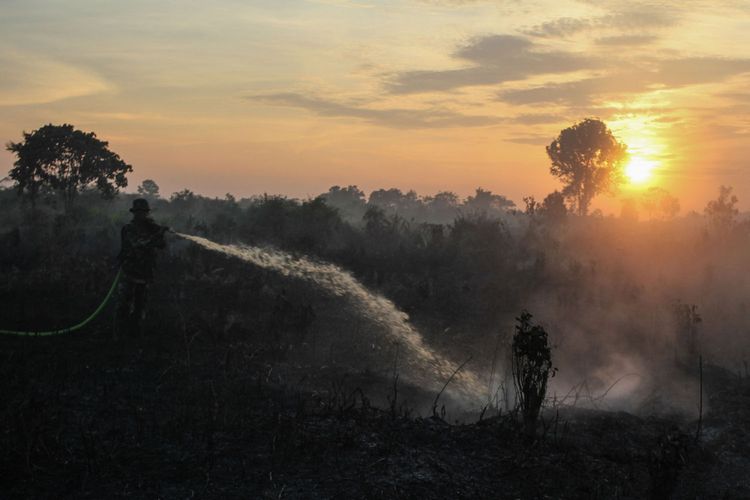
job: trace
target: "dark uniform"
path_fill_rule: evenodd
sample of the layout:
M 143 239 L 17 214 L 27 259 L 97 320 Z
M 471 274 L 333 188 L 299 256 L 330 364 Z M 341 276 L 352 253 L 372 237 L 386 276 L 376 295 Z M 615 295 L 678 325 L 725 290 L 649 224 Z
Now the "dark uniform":
M 121 235 L 121 249 L 118 259 L 121 265 L 122 273 L 118 291 L 118 302 L 116 324 L 116 336 L 122 333 L 129 336 L 139 336 L 145 314 L 146 297 L 148 284 L 152 282 L 156 260 L 156 251 L 165 247 L 164 234 L 169 228 L 156 224 L 148 215 L 150 209 L 146 199 L 135 199 L 130 210 L 134 215 L 133 220 L 122 228 Z

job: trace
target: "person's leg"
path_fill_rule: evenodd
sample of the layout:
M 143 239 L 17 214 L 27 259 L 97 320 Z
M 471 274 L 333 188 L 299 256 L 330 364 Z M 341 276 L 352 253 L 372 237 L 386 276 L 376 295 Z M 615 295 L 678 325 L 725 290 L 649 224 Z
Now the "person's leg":
M 118 285 L 117 302 L 114 326 L 114 339 L 120 339 L 129 336 L 131 333 L 130 329 L 131 317 L 133 307 L 134 291 L 134 284 L 126 279 L 122 279 Z
M 143 325 L 146 314 L 146 307 L 147 285 L 144 283 L 136 283 L 134 289 L 134 300 L 133 302 L 134 306 L 132 315 L 133 321 L 133 335 L 139 337 L 143 334 Z

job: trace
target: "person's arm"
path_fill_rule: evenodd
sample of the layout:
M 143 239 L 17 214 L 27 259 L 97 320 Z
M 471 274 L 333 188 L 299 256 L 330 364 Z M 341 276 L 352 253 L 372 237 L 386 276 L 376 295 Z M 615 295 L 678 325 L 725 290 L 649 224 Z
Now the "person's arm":
M 152 227 L 153 235 L 149 243 L 155 248 L 163 249 L 166 245 L 164 234 L 170 229 L 166 226 L 161 226 L 152 221 Z
M 156 247 L 162 249 L 166 247 L 165 234 L 168 230 L 169 232 L 169 227 L 165 226 L 159 226 L 159 232 L 156 243 Z

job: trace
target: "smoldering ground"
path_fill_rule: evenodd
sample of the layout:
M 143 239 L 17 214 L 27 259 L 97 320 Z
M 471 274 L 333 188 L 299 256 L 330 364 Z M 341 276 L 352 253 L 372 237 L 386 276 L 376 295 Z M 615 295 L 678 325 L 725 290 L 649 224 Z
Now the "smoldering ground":
M 749 228 L 740 221 L 720 232 L 702 215 L 635 223 L 615 218 L 575 217 L 559 220 L 533 213 L 463 214 L 446 226 L 377 211 L 350 223 L 324 201 L 263 197 L 251 200 L 211 199 L 183 192 L 168 200 L 152 199 L 152 217 L 178 231 L 241 249 L 269 249 L 282 260 L 248 262 L 181 240 L 172 240 L 158 263 L 144 339 L 110 340 L 111 318 L 106 313 L 78 334 L 48 338 L 2 338 L 2 410 L 5 487 L 11 497 L 48 496 L 66 483 L 68 497 L 122 495 L 185 498 L 193 490 L 214 498 L 292 495 L 330 497 L 346 490 L 354 497 L 455 497 L 529 496 L 664 498 L 665 487 L 678 498 L 747 496 L 747 376 L 743 363 L 747 346 L 745 304 L 749 286 L 743 273 Z M 128 219 L 129 196 L 107 202 L 85 192 L 78 208 L 69 214 L 40 202 L 33 217 L 12 192 L 0 191 L 1 326 L 21 330 L 63 327 L 89 314 L 115 275 L 120 226 Z M 517 317 L 526 308 L 549 334 L 556 375 L 551 381 L 536 446 L 522 442 L 512 416 L 489 418 L 516 405 L 507 357 Z M 471 398 L 456 395 L 462 379 L 454 377 L 436 403 L 436 397 L 454 370 L 468 360 L 458 374 L 474 374 L 479 388 Z M 699 400 L 696 355 L 704 357 L 704 420 L 700 440 L 695 441 Z M 439 369 L 401 340 L 405 329 L 432 360 L 443 360 Z M 344 279 L 351 292 L 336 294 L 338 278 Z M 626 410 L 649 418 L 589 409 Z
M 550 383 L 547 404 L 624 410 L 641 414 L 677 414 L 690 419 L 697 414 L 700 396 L 698 358 L 741 372 L 747 360 L 747 319 L 742 313 L 749 293 L 748 282 L 741 270 L 747 236 L 740 230 L 730 233 L 716 233 L 699 217 L 636 224 L 612 218 L 568 221 L 565 225 L 552 226 L 528 216 L 505 220 L 506 245 L 514 239 L 524 244 L 523 250 L 515 254 L 515 270 L 529 280 L 518 292 L 521 304 L 550 332 L 556 376 Z M 362 299 L 353 311 L 366 321 L 357 332 L 361 344 L 378 347 L 357 354 L 375 371 L 387 374 L 398 350 L 387 348 L 389 342 L 405 341 L 400 367 L 402 380 L 435 391 L 463 359 L 472 358 L 447 388 L 447 395 L 461 393 L 461 377 L 472 379 L 471 397 L 460 399 L 463 408 L 475 410 L 487 404 L 506 411 L 514 405 L 513 383 L 510 376 L 508 347 L 513 330 L 514 314 L 500 315 L 495 331 L 466 327 L 465 344 L 424 347 L 421 335 L 388 300 L 388 312 L 368 309 Z M 441 341 L 427 326 L 426 337 L 439 345 Z M 363 298 L 371 293 L 357 283 L 357 293 Z M 693 310 L 694 318 L 685 318 L 685 310 Z M 380 322 L 380 333 L 372 330 Z M 352 370 L 362 363 L 354 360 Z M 420 337 L 415 349 L 414 336 Z M 433 356 L 441 359 L 438 367 Z

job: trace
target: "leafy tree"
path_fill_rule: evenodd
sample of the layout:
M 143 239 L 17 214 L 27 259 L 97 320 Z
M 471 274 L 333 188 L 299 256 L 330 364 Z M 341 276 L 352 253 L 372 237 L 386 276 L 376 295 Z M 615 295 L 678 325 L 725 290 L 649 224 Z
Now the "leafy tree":
M 334 244 L 334 233 L 340 229 L 342 222 L 337 210 L 326 203 L 323 195 L 313 199 L 305 201 L 294 210 L 293 214 L 294 227 L 292 244 L 306 252 L 320 251 L 328 245 Z
M 156 199 L 159 198 L 159 188 L 158 184 L 154 181 L 150 179 L 145 179 L 137 189 L 137 193 L 143 197 Z
M 402 219 L 396 214 L 388 215 L 383 208 L 377 205 L 370 205 L 367 209 L 363 217 L 363 221 L 365 226 L 365 233 L 372 237 L 379 238 L 395 234 L 403 224 Z
M 589 118 L 561 131 L 559 135 L 546 149 L 552 164 L 550 171 L 565 184 L 562 192 L 566 199 L 572 200 L 579 215 L 587 215 L 591 201 L 597 194 L 614 192 L 623 179 L 622 164 L 627 156 L 627 146 L 618 141 L 604 123 L 599 120 Z
M 424 198 L 425 207 L 430 220 L 434 222 L 452 222 L 458 214 L 459 204 L 459 198 L 456 193 L 448 191 L 437 192 L 434 196 L 429 196 Z
M 94 187 L 106 198 L 111 198 L 123 187 L 127 186 L 126 174 L 132 171 L 132 166 L 126 163 L 115 153 L 109 150 L 107 142 L 99 140 L 93 132 L 83 132 L 68 124 L 58 125 L 48 124 L 30 133 L 23 132 L 24 140 L 18 143 L 9 142 L 6 149 L 15 154 L 17 158 L 10 172 L 10 178 L 14 180 L 17 191 L 27 196 L 34 203 L 39 194 L 49 191 L 59 193 L 64 201 L 66 210 L 70 209 L 77 194 L 87 188 Z
M 181 191 L 173 193 L 170 197 L 170 202 L 176 203 L 179 206 L 181 206 L 194 203 L 197 198 L 194 192 L 186 188 Z
M 383 210 L 392 211 L 397 211 L 401 205 L 404 195 L 400 189 L 394 188 L 389 189 L 379 189 L 372 192 L 369 197 L 368 204 L 379 208 Z
M 523 201 L 525 205 L 524 213 L 527 215 L 532 216 L 537 212 L 540 207 L 540 205 L 536 200 L 534 196 L 523 197 Z
M 665 220 L 672 219 L 679 213 L 680 209 L 680 204 L 679 199 L 667 193 L 663 196 L 662 196 L 659 202 L 659 206 L 662 216 Z
M 331 187 L 326 194 L 321 195 L 327 204 L 340 210 L 343 215 L 356 220 L 361 218 L 364 213 L 366 204 L 365 197 L 365 193 L 355 185 L 350 185 L 344 188 L 337 185 Z
M 565 220 L 568 212 L 567 207 L 566 208 L 563 194 L 558 191 L 555 191 L 546 196 L 537 212 L 539 213 L 549 221 L 555 223 L 559 223 Z
M 371 192 L 369 199 L 369 205 L 377 206 L 389 212 L 397 212 L 401 214 L 411 211 L 415 211 L 422 207 L 422 202 L 416 192 L 411 190 L 404 194 L 400 189 L 394 188 L 389 189 L 381 189 Z
M 642 195 L 641 204 L 651 220 L 655 214 L 659 214 L 660 218 L 666 220 L 674 218 L 680 209 L 680 204 L 678 199 L 670 194 L 667 190 L 659 187 L 651 187 Z
M 497 214 L 515 206 L 515 203 L 501 195 L 494 194 L 489 190 L 485 190 L 481 188 L 477 188 L 474 196 L 469 196 L 464 203 L 464 206 L 467 210 L 479 213 L 485 213 L 489 215 L 494 213 Z
M 739 212 L 736 206 L 738 199 L 736 195 L 732 195 L 732 187 L 721 185 L 719 192 L 719 197 L 715 200 L 710 201 L 704 210 L 709 219 L 711 226 L 719 232 L 727 232 L 733 226 L 735 219 Z

